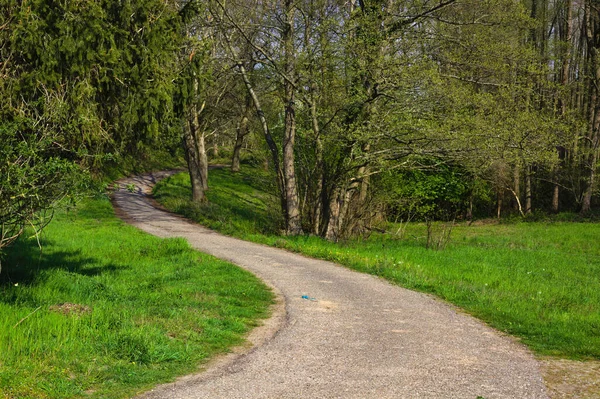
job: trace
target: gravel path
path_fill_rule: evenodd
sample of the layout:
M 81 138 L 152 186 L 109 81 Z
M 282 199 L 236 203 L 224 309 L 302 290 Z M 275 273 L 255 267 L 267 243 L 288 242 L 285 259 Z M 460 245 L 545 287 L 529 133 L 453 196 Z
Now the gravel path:
M 203 372 L 160 387 L 142 396 L 146 399 L 251 398 L 271 399 L 300 398 L 486 398 L 548 398 L 536 360 L 522 345 L 490 328 L 479 321 L 432 297 L 394 286 L 376 277 L 358 273 L 331 263 L 224 236 L 156 208 L 147 194 L 152 184 L 164 174 L 137 177 L 121 181 L 122 185 L 135 183 L 136 191 L 118 190 L 114 196 L 114 203 L 123 218 L 144 231 L 162 237 L 185 237 L 194 248 L 232 262 L 254 273 L 275 289 L 283 306 L 275 309 L 275 316 L 250 336 L 256 347 L 220 360 Z

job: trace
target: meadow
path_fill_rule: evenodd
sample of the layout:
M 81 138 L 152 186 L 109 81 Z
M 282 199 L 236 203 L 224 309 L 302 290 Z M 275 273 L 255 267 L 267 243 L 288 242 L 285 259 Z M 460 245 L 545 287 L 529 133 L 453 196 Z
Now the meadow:
M 600 358 L 600 247 L 597 243 L 600 236 L 600 224 L 580 222 L 529 222 L 512 220 L 504 223 L 494 221 L 454 225 L 447 245 L 441 250 L 427 249 L 427 226 L 420 222 L 403 226 L 391 224 L 387 226 L 388 233 L 377 233 L 365 238 L 333 243 L 314 236 L 285 237 L 278 234 L 277 201 L 269 194 L 268 175 L 246 165 L 241 173 L 235 174 L 226 169 L 210 170 L 209 205 L 196 205 L 189 201 L 189 178 L 183 173 L 160 182 L 155 189 L 155 196 L 164 206 L 221 232 L 257 242 L 280 247 L 340 263 L 356 270 L 380 276 L 404 287 L 436 295 L 497 328 L 517 337 L 538 355 L 583 360 Z M 433 231 L 441 232 L 444 226 L 437 224 Z M 396 234 L 402 226 L 403 234 Z
M 234 345 L 242 344 L 246 333 L 267 316 L 274 297 L 269 289 L 252 275 L 230 264 L 192 250 L 184 240 L 155 238 L 127 225 L 115 216 L 110 202 L 106 198 L 86 200 L 74 209 L 59 212 L 40 238 L 41 251 L 35 237 L 23 237 L 3 255 L 0 279 L 0 399 L 81 398 L 126 398 L 180 375 L 193 372 L 214 355 L 226 352 Z

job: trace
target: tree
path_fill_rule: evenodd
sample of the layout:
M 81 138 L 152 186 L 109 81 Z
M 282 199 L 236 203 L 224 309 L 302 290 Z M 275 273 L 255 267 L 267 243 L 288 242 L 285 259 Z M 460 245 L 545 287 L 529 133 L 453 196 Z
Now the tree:
M 142 158 L 147 147 L 163 145 L 171 141 L 168 133 L 174 122 L 172 110 L 174 58 L 179 41 L 177 34 L 177 15 L 171 4 L 158 0 L 125 2 L 121 4 L 103 0 L 83 0 L 75 2 L 58 3 L 35 0 L 25 3 L 13 0 L 1 0 L 0 5 L 0 94 L 3 100 L 0 106 L 0 220 L 1 225 L 0 248 L 12 241 L 29 225 L 37 230 L 45 224 L 54 207 L 67 198 L 72 198 L 86 188 L 85 176 L 91 171 L 98 174 L 107 162 L 121 161 L 130 155 Z
M 215 24 L 219 27 L 218 56 L 229 55 L 228 61 L 248 92 L 245 99 L 238 95 L 240 106 L 235 116 L 238 136 L 243 137 L 251 120 L 247 113 L 249 103 L 256 112 L 277 182 L 286 232 L 293 234 L 303 229 L 333 240 L 370 230 L 370 219 L 378 219 L 376 200 L 381 201 L 378 173 L 395 170 L 446 174 L 447 167 L 461 171 L 472 180 L 467 187 L 493 187 L 494 195 L 482 194 L 481 198 L 495 198 L 497 216 L 506 210 L 505 203 L 513 201 L 514 211 L 526 214 L 541 206 L 556 210 L 568 189 L 584 203 L 586 189 L 595 187 L 585 165 L 597 165 L 594 148 L 580 140 L 583 119 L 590 118 L 590 62 L 589 41 L 576 39 L 575 29 L 585 21 L 578 9 L 579 2 L 491 0 L 485 2 L 469 0 L 386 2 L 341 2 L 336 0 L 284 1 L 272 3 L 215 1 L 211 7 Z M 585 142 L 594 143 L 593 129 L 588 131 Z
M 586 188 L 583 195 L 581 212 L 586 213 L 590 211 L 592 197 L 595 189 L 598 164 L 598 153 L 600 141 L 600 94 L 599 90 L 600 80 L 600 10 L 597 3 L 591 0 L 585 1 L 585 14 L 584 27 L 587 50 L 587 74 L 589 81 L 588 108 L 588 131 L 586 137 L 586 156 L 584 165 L 587 171 Z
M 265 31 L 255 34 L 251 34 L 242 27 L 239 19 L 240 15 L 232 13 L 222 2 L 217 1 L 215 5 L 213 15 L 220 25 L 226 46 L 235 63 L 261 122 L 265 139 L 272 157 L 272 163 L 276 173 L 282 210 L 284 217 L 286 234 L 296 235 L 302 232 L 299 198 L 296 178 L 295 163 L 296 111 L 295 101 L 297 88 L 295 62 L 295 6 L 292 1 L 285 0 L 280 8 L 275 8 L 275 12 L 281 12 L 280 16 L 271 20 L 271 24 L 265 27 Z M 248 45 L 259 53 L 264 59 L 263 65 L 271 69 L 280 79 L 284 112 L 284 125 L 281 148 L 281 152 L 274 139 L 260 101 L 249 76 L 249 72 L 244 65 L 245 61 L 240 58 L 241 50 L 234 45 L 234 35 L 239 37 L 246 56 L 250 55 Z M 269 52 L 264 46 L 260 46 L 255 40 L 264 39 L 266 34 L 276 42 L 269 45 Z M 247 13 L 244 18 L 248 18 Z M 260 18 L 255 16 L 251 18 Z

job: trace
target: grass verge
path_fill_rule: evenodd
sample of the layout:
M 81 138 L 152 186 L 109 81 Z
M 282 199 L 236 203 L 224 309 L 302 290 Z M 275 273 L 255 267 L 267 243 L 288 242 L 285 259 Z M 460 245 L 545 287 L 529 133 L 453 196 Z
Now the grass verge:
M 600 233 L 600 225 L 591 223 L 528 223 L 460 225 L 454 227 L 449 245 L 442 251 L 426 250 L 425 245 L 427 233 L 425 225 L 416 223 L 408 226 L 403 239 L 383 234 L 375 234 L 365 240 L 353 240 L 336 244 L 311 236 L 285 237 L 276 235 L 278 219 L 271 216 L 277 204 L 260 182 L 262 172 L 247 167 L 238 175 L 224 169 L 210 171 L 209 206 L 198 206 L 189 202 L 189 180 L 184 173 L 158 183 L 155 189 L 156 199 L 166 207 L 220 231 L 258 242 L 285 248 L 312 256 L 336 262 L 360 271 L 381 276 L 405 287 L 434 294 L 462 308 L 496 328 L 516 336 L 538 354 L 574 359 L 600 359 L 600 247 L 596 244 Z
M 117 219 L 108 200 L 89 200 L 70 212 L 61 212 L 43 233 L 41 254 L 34 238 L 23 238 L 6 252 L 0 277 L 0 399 L 49 398 L 124 398 L 181 375 L 197 370 L 198 366 L 212 356 L 242 342 L 245 334 L 267 314 L 274 296 L 256 277 L 230 264 L 192 250 L 183 239 L 159 239 L 141 232 Z

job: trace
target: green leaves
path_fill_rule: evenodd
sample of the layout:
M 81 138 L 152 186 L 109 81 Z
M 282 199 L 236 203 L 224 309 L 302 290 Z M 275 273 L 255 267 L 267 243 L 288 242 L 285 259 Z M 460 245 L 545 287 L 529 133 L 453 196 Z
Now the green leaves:
M 452 220 L 463 211 L 466 205 L 468 196 L 473 192 L 469 183 L 471 179 L 466 172 L 458 167 L 450 167 L 446 165 L 436 165 L 436 159 L 422 159 L 419 163 L 422 169 L 412 169 L 386 172 L 381 175 L 379 183 L 387 187 L 381 200 L 387 205 L 390 219 L 417 220 L 433 219 Z
M 2 162 L 0 166 L 0 248 L 9 244 L 20 234 L 26 225 L 30 225 L 36 229 L 42 228 L 49 220 L 46 216 L 45 210 L 53 208 L 82 191 L 89 180 L 87 174 L 74 162 L 56 154 L 50 135 L 43 135 L 36 137 L 31 132 L 31 126 L 14 123 L 0 123 L 0 158 Z
M 2 232 L 0 248 L 41 212 L 54 207 L 64 198 L 72 197 L 85 188 L 87 170 L 100 171 L 109 160 L 117 161 L 124 156 L 145 154 L 148 148 L 174 144 L 168 136 L 171 126 L 179 124 L 173 119 L 172 102 L 178 49 L 182 39 L 179 34 L 179 17 L 174 6 L 159 0 L 130 0 L 122 2 L 103 0 L 80 0 L 65 2 L 29 1 L 25 4 L 15 0 L 0 0 L 0 95 L 3 100 L 0 104 L 0 218 Z

